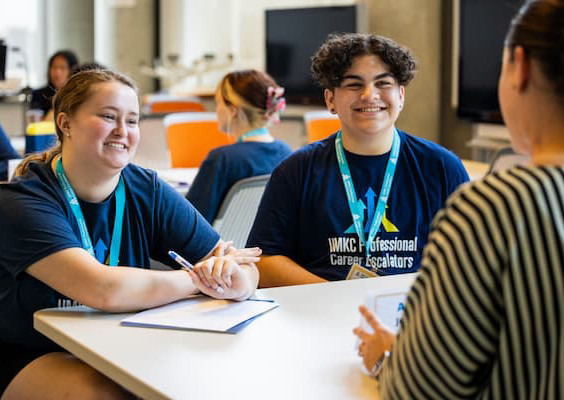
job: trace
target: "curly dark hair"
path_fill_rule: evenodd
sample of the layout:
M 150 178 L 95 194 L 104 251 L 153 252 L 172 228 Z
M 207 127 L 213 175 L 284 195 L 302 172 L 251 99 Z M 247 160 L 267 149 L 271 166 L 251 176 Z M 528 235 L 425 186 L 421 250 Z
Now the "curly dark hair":
M 350 67 L 354 58 L 359 56 L 372 54 L 378 56 L 390 69 L 391 73 L 400 85 L 406 86 L 414 76 L 417 64 L 410 50 L 399 45 L 391 39 L 377 35 L 354 33 L 334 33 L 329 35 L 325 41 L 311 59 L 312 63 L 311 70 L 313 78 L 322 88 L 332 90 L 340 85 L 344 74 Z

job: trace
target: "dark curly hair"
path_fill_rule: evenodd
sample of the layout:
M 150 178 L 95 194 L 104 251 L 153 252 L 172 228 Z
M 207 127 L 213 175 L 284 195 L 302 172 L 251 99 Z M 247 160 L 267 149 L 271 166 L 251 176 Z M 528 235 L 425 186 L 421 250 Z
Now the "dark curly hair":
M 417 64 L 410 50 L 385 37 L 371 34 L 349 33 L 340 34 L 334 33 L 329 35 L 325 41 L 311 59 L 312 63 L 311 70 L 313 78 L 322 88 L 332 90 L 340 85 L 344 74 L 350 67 L 354 58 L 359 56 L 372 54 L 378 56 L 390 69 L 391 73 L 400 85 L 406 86 L 414 76 Z

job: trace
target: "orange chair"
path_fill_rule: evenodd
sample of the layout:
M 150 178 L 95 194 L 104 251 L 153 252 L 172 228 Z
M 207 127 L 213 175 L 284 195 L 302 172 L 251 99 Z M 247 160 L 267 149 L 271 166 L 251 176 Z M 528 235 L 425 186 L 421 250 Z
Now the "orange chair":
M 210 150 L 220 146 L 230 144 L 234 142 L 233 137 L 219 131 L 216 113 L 200 112 L 190 112 L 188 113 L 179 113 L 167 115 L 164 119 L 168 150 L 169 150 L 171 162 L 173 168 L 188 168 L 199 167 L 206 157 Z
M 311 143 L 325 138 L 334 133 L 341 128 L 341 125 L 337 115 L 332 114 L 328 111 L 312 111 L 304 113 L 304 119 L 308 143 Z
M 192 97 L 182 97 L 167 95 L 158 94 L 154 95 L 149 95 L 145 100 L 144 112 L 148 114 L 164 114 L 184 112 L 204 112 L 205 108 L 198 98 Z

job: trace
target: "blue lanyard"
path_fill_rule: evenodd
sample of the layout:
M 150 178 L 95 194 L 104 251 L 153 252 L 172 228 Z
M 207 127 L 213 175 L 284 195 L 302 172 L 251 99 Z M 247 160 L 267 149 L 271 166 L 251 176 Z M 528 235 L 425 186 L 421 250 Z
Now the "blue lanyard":
M 258 128 L 247 132 L 237 139 L 237 142 L 243 142 L 244 140 L 245 139 L 251 137 L 265 134 L 269 134 L 269 132 L 267 128 L 263 127 L 264 128 Z
M 400 139 L 397 131 L 394 127 L 394 136 L 392 146 L 386 168 L 385 174 L 372 223 L 371 222 L 368 238 L 365 237 L 363 224 L 364 216 L 364 205 L 361 201 L 357 200 L 356 193 L 342 143 L 342 132 L 339 131 L 335 140 L 336 154 L 346 193 L 349 207 L 353 220 L 355 230 L 361 242 L 365 247 L 367 264 L 370 253 L 370 247 L 380 227 L 385 211 L 395 172 L 400 149 Z
M 90 255 L 95 256 L 93 247 L 82 211 L 77 197 L 66 175 L 62 163 L 60 156 L 57 161 L 55 170 L 57 178 L 62 188 L 65 197 L 78 224 L 83 248 L 87 250 Z M 125 204 L 125 190 L 122 176 L 120 176 L 119 182 L 117 187 L 115 196 L 116 204 L 116 211 L 110 248 L 109 259 L 109 266 L 117 266 L 120 249 L 123 219 Z

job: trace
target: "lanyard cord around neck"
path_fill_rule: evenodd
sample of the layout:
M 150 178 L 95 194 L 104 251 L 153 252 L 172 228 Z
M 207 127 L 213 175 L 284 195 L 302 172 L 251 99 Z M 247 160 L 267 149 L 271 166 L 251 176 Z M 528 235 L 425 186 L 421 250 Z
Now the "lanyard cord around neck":
M 269 132 L 267 128 L 263 127 L 262 128 L 258 128 L 247 132 L 241 136 L 237 139 L 237 142 L 242 142 L 247 138 L 260 135 L 269 134 Z
M 83 248 L 91 255 L 95 258 L 95 253 L 83 214 L 77 197 L 66 175 L 61 160 L 60 155 L 56 162 L 55 172 L 64 194 L 66 200 L 69 205 L 74 216 L 78 224 Z M 115 216 L 109 256 L 109 266 L 118 266 L 121 241 L 123 219 L 125 204 L 125 190 L 122 176 L 119 181 L 116 191 L 115 196 L 116 205 L 115 210 Z
M 367 238 L 365 237 L 363 224 L 364 220 L 364 204 L 357 199 L 356 193 L 348 164 L 342 143 L 342 132 L 339 131 L 335 140 L 336 155 L 345 190 L 355 229 L 360 241 L 364 245 L 366 253 L 366 264 L 368 264 L 368 260 L 370 253 L 370 248 L 379 229 L 384 215 L 387 202 L 393 181 L 400 149 L 400 139 L 397 131 L 394 127 L 394 134 L 392 146 L 386 168 L 384 178 L 380 192 L 377 205 Z

